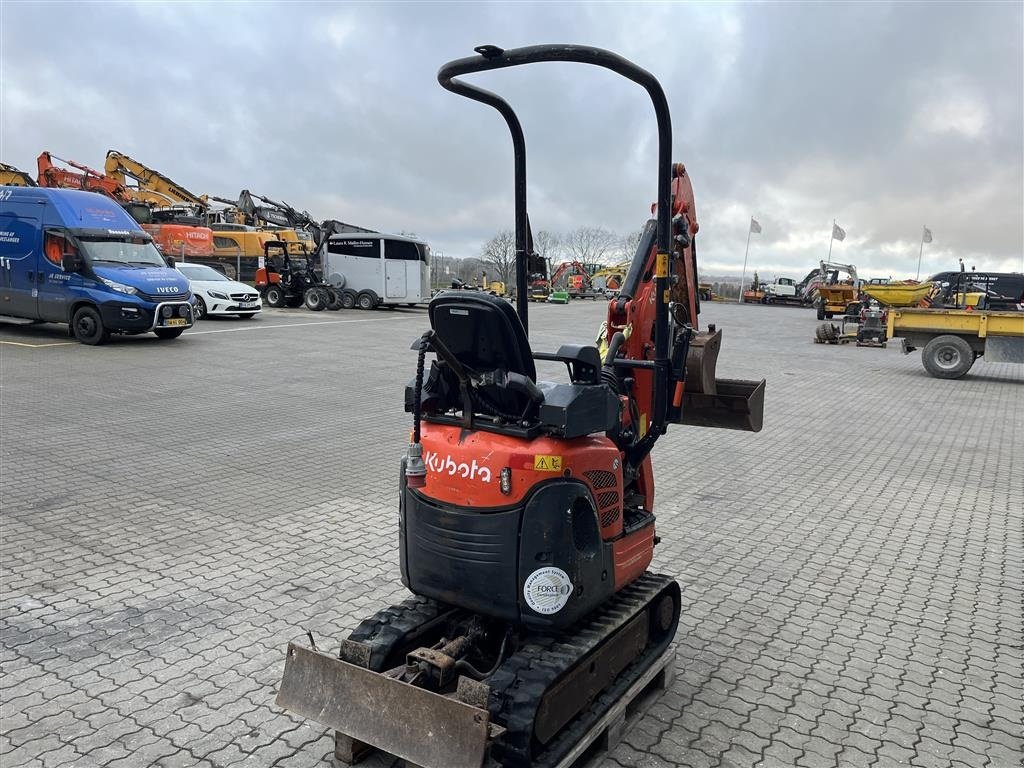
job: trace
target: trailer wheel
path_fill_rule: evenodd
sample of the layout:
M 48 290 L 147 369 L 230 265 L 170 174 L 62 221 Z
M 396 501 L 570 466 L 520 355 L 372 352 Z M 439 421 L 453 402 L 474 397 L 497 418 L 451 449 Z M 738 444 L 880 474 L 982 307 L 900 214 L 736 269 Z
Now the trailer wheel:
M 80 342 L 87 345 L 99 345 L 104 343 L 110 338 L 110 333 L 104 326 L 99 312 L 92 306 L 82 306 L 75 312 L 72 322 L 72 331 L 76 339 Z
M 357 299 L 357 293 L 349 289 L 346 289 L 341 292 L 341 306 L 345 309 L 352 309 L 356 307 Z
M 360 309 L 365 310 L 371 310 L 377 307 L 378 300 L 375 294 L 371 291 L 363 291 L 357 295 L 357 304 Z
M 312 311 L 321 311 L 325 309 L 327 303 L 323 292 L 319 288 L 314 287 L 307 289 L 304 295 L 304 301 L 306 308 Z
M 971 368 L 975 359 L 974 351 L 966 340 L 959 336 L 953 335 L 943 335 L 935 338 L 927 343 L 922 351 L 922 362 L 928 373 L 934 377 L 946 379 L 955 379 L 964 376 Z
M 267 288 L 265 294 L 265 300 L 268 306 L 275 308 L 284 307 L 286 302 L 285 292 L 278 286 L 274 285 Z

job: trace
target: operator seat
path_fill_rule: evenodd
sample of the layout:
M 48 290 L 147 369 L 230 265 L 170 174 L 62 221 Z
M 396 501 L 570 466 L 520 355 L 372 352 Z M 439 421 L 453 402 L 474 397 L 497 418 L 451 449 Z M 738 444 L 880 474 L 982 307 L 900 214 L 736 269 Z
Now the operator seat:
M 575 437 L 614 429 L 618 423 L 618 399 L 601 379 L 599 352 L 591 345 L 564 345 L 554 354 L 534 355 L 521 321 L 509 301 L 485 293 L 459 290 L 441 292 L 431 300 L 427 311 L 436 337 L 472 378 L 473 412 L 502 419 L 514 426 L 532 422 L 546 432 L 566 437 Z M 564 362 L 569 369 L 571 384 L 537 382 L 534 358 Z M 436 379 L 433 371 L 424 393 L 431 390 Z M 442 389 L 455 390 L 450 380 Z M 411 398 L 407 390 L 407 408 Z
M 459 290 L 441 292 L 430 301 L 428 311 L 431 326 L 437 335 L 470 374 L 484 374 L 496 371 L 518 374 L 536 383 L 536 371 L 529 342 L 522 324 L 510 303 L 495 296 L 480 292 Z M 476 388 L 503 413 L 519 415 L 528 410 L 530 395 L 499 384 L 485 384 Z

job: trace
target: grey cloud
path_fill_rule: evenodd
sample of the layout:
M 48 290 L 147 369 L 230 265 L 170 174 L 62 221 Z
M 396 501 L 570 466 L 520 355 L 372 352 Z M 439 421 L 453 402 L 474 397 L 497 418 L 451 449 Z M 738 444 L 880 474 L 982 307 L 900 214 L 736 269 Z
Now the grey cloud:
M 43 148 L 99 168 L 108 147 L 136 156 L 198 193 L 235 195 L 243 186 L 326 216 L 387 229 L 415 230 L 449 255 L 475 255 L 488 236 L 511 224 L 511 148 L 498 114 L 443 91 L 435 81 L 437 66 L 485 41 L 510 46 L 558 40 L 606 46 L 632 58 L 661 78 L 673 109 L 675 156 L 689 167 L 699 203 L 702 263 L 722 271 L 739 269 L 751 213 L 765 225 L 751 248 L 753 265 L 800 276 L 825 253 L 833 216 L 850 232 L 839 254 L 880 274 L 913 274 L 922 223 L 935 231 L 935 243 L 926 247 L 926 272 L 948 267 L 959 255 L 982 266 L 1021 268 L 1024 199 L 1022 10 L 1014 4 L 787 4 L 783 5 L 557 4 L 3 4 L 0 157 L 29 171 Z M 586 224 L 627 232 L 640 226 L 653 199 L 656 143 L 650 106 L 641 90 L 609 73 L 562 64 L 484 75 L 477 80 L 502 92 L 520 111 L 528 138 L 532 217 L 537 228 L 562 229 Z M 73 45 L 39 46 L 39 33 L 56 25 L 74 30 Z

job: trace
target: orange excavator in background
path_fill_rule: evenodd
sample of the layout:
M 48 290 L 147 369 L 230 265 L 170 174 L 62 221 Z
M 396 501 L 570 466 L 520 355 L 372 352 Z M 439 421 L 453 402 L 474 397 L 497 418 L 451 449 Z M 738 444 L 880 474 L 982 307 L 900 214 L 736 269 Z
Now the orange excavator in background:
M 78 189 L 100 193 L 118 202 L 153 238 L 154 244 L 163 255 L 176 258 L 204 258 L 212 254 L 212 230 L 201 225 L 200 219 L 181 216 L 167 218 L 161 215 L 162 208 L 152 198 L 134 191 L 123 184 L 118 178 L 76 162 L 58 157 L 45 150 L 37 157 L 38 186 Z M 53 164 L 54 159 L 76 170 L 59 167 Z
M 14 166 L 0 162 L 0 186 L 11 186 L 34 187 L 38 185 L 29 173 L 25 172 Z
M 37 158 L 37 183 L 41 187 L 79 189 L 100 193 L 114 199 L 120 203 L 127 202 L 130 198 L 125 188 L 115 180 L 107 176 L 102 172 L 76 162 L 58 157 L 44 150 Z M 54 165 L 52 160 L 57 160 L 74 169 L 74 171 Z
M 560 263 L 550 277 L 550 284 L 554 290 L 566 289 L 572 297 L 587 289 L 590 281 L 587 271 L 581 262 L 573 260 Z

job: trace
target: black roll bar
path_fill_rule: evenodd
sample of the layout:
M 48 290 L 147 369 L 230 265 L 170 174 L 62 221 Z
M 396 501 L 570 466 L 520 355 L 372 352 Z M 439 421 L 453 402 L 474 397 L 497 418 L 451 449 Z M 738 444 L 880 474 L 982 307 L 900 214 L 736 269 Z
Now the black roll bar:
M 657 119 L 659 138 L 657 177 L 657 232 L 658 268 L 655 273 L 656 288 L 655 359 L 661 363 L 667 387 L 668 341 L 668 307 L 664 297 L 669 286 L 667 265 L 671 242 L 671 121 L 666 97 L 659 83 L 651 73 L 615 53 L 596 47 L 566 44 L 547 44 L 505 50 L 493 45 L 482 45 L 474 49 L 478 55 L 451 61 L 441 67 L 437 76 L 439 83 L 449 91 L 493 107 L 504 117 L 512 136 L 515 171 L 515 219 L 517 311 L 524 327 L 528 330 L 527 259 L 531 248 L 527 204 L 525 139 L 519 119 L 510 105 L 497 94 L 457 79 L 460 75 L 540 62 L 570 62 L 594 65 L 609 69 L 642 86 L 650 96 Z

